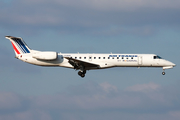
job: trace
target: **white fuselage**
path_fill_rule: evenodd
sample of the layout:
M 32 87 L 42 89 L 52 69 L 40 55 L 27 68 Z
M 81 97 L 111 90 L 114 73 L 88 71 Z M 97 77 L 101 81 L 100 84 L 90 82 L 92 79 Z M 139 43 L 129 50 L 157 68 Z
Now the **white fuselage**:
M 59 53 L 52 51 L 38 51 L 30 49 L 27 45 L 22 38 L 10 36 L 6 36 L 7 40 L 8 38 L 12 44 L 16 57 L 17 58 L 25 62 L 41 66 L 58 66 L 76 69 L 77 70 L 79 70 L 78 75 L 82 76 L 80 77 L 85 77 L 86 71 L 87 70 L 98 69 L 102 69 L 114 67 L 162 67 L 163 69 L 162 75 L 166 75 L 165 74 L 164 70 L 172 68 L 176 65 L 175 64 L 160 57 L 154 54 L 103 54 L 73 54 L 69 53 L 65 54 Z
M 99 65 L 99 67 L 93 68 L 86 68 L 86 70 L 95 69 L 101 69 L 115 67 L 162 67 L 166 69 L 167 66 L 167 69 L 172 67 L 176 65 L 173 63 L 164 59 L 158 58 L 153 58 L 157 55 L 153 54 L 78 54 L 69 54 L 71 53 L 66 54 L 58 53 L 58 58 L 55 60 L 39 60 L 32 57 L 31 53 L 27 54 L 25 54 L 17 56 L 17 58 L 25 62 L 37 65 L 44 66 L 58 66 L 72 68 L 74 67 L 70 64 L 69 64 L 68 60 L 63 57 L 71 57 L 78 60 Z

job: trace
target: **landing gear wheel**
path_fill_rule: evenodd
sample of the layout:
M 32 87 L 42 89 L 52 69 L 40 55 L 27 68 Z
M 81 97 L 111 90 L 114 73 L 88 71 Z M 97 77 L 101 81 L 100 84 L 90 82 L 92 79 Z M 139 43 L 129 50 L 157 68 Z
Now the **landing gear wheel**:
M 85 74 L 82 74 L 81 76 L 82 78 L 85 77 Z
M 83 72 L 79 71 L 78 74 L 78 75 L 82 77 L 82 78 L 85 77 L 85 72 Z
M 80 70 L 78 73 L 79 77 L 80 76 L 83 74 Z
M 84 73 L 82 74 L 86 74 L 86 70 L 82 72 Z
M 165 75 L 165 72 L 162 72 L 162 75 Z

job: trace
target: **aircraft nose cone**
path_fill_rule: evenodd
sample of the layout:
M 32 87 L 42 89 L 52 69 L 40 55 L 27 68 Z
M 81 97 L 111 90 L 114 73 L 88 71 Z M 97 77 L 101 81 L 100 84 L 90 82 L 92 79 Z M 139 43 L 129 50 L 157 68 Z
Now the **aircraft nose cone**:
M 175 64 L 171 62 L 170 61 L 170 65 L 174 67 L 177 65 Z
M 173 63 L 172 62 L 172 66 L 175 67 L 177 65 Z
M 175 66 L 177 65 L 169 61 L 167 61 L 167 65 L 170 66 L 176 67 Z

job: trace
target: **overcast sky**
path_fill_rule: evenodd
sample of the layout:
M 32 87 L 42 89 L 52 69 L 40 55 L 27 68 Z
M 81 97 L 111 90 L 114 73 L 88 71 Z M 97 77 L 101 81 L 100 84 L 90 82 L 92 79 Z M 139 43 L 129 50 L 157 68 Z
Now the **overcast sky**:
M 146 120 L 180 120 L 180 76 L 179 72 L 180 46 L 180 0 L 83 0 L 31 0 L 27 1 L 23 0 L 0 0 L 0 37 L 1 41 L 0 48 L 0 56 L 1 60 L 0 65 L 0 120 L 55 120 L 59 119 L 64 120 L 107 120 L 111 119 L 116 120 Z M 114 68 L 102 70 L 97 70 L 87 71 L 86 77 L 83 79 L 77 75 L 77 71 L 71 69 L 56 67 L 41 67 L 28 64 L 14 58 L 15 56 L 11 43 L 3 36 L 8 35 L 18 37 L 22 37 L 31 49 L 40 50 L 49 50 L 65 53 L 122 53 L 144 53 L 157 54 L 166 59 L 176 64 L 176 68 L 166 70 L 166 75 L 162 76 L 162 68 Z

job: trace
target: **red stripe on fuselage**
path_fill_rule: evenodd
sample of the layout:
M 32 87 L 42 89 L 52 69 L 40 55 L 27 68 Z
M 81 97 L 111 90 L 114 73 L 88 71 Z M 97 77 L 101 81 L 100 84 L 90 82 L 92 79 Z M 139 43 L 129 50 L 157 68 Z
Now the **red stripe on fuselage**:
M 14 42 L 11 42 L 14 49 L 17 54 L 21 54 L 20 53 L 13 43 Z

